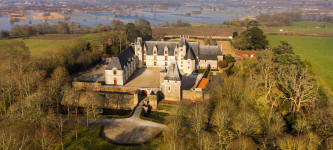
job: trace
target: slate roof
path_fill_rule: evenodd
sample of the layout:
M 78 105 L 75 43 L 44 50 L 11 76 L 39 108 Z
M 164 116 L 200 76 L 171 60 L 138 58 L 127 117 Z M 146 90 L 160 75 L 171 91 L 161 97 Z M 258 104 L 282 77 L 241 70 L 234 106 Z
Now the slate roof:
M 191 50 L 192 48 L 193 53 L 197 56 L 199 55 L 199 43 L 197 42 L 188 42 L 188 46 Z
M 172 80 L 181 81 L 181 77 L 182 78 L 177 64 L 175 63 L 177 62 L 174 62 L 170 64 L 168 69 L 167 72 L 167 73 L 164 79 L 167 80 Z
M 174 56 L 174 52 L 175 48 L 179 45 L 178 44 L 177 42 L 170 42 L 154 41 L 145 41 L 144 45 L 147 49 L 147 55 L 153 55 L 153 50 L 156 45 L 157 51 L 157 55 L 164 55 L 164 48 L 167 47 L 168 49 L 168 55 L 170 56 Z
M 222 56 L 222 53 L 218 46 L 199 46 L 200 50 L 199 59 L 202 60 L 217 60 L 217 56 Z
M 129 48 L 119 54 L 118 57 L 112 57 L 111 61 L 109 63 L 108 61 L 107 67 L 106 69 L 110 70 L 114 68 L 118 68 L 116 69 L 120 70 L 124 69 L 127 64 L 131 61 L 132 61 L 132 59 L 135 55 L 135 53 L 133 47 L 130 46 Z

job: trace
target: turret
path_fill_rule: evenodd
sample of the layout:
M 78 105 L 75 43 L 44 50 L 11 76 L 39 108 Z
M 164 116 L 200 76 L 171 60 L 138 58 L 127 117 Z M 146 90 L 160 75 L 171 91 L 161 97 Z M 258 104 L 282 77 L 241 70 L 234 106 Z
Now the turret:
M 135 54 L 138 58 L 138 68 L 142 68 L 143 66 L 143 55 L 142 44 L 143 42 L 141 37 L 138 37 L 135 43 Z

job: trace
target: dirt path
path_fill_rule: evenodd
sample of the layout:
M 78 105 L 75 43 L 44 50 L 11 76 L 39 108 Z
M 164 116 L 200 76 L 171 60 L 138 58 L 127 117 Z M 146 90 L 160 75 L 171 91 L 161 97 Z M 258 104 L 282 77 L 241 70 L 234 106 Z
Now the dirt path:
M 137 144 L 141 144 L 151 140 L 151 139 L 155 137 L 165 129 L 167 128 L 165 125 L 149 121 L 141 120 L 140 117 L 143 107 L 141 102 L 135 109 L 132 116 L 129 118 L 123 119 L 119 119 L 97 120 L 91 120 L 90 123 L 93 124 L 97 124 L 104 125 L 104 129 L 103 133 L 104 137 L 111 141 L 115 143 L 122 144 L 126 144 L 130 145 Z

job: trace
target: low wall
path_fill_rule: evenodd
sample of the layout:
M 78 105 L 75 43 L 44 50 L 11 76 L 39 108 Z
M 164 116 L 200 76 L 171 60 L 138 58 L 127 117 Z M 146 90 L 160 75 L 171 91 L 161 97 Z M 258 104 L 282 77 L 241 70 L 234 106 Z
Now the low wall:
M 117 92 L 128 93 L 132 93 L 134 94 L 139 88 L 128 87 L 120 86 L 111 86 L 101 85 L 101 83 L 97 83 L 83 82 L 73 82 L 72 84 L 75 89 L 78 90 L 90 91 L 101 92 Z
M 76 90 L 85 91 L 97 92 L 101 94 L 105 98 L 104 107 L 103 105 L 104 108 L 115 109 L 133 109 L 138 103 L 138 94 L 139 90 L 146 90 L 148 95 L 146 99 L 152 107 L 152 109 L 157 109 L 158 101 L 158 96 L 156 95 L 151 95 L 149 94 L 153 92 L 156 94 L 159 92 L 159 88 L 155 88 L 135 87 L 117 86 L 101 85 L 100 83 L 82 82 L 73 82 L 72 84 L 73 86 Z
M 210 97 L 210 95 L 206 93 L 201 91 L 187 90 L 183 90 L 183 100 L 199 101 L 203 100 L 204 99 L 209 99 Z
M 187 90 L 183 90 L 183 100 L 192 100 L 196 101 L 198 100 L 202 100 L 202 92 L 198 91 Z
M 138 102 L 138 98 L 137 94 L 131 95 L 133 94 L 116 93 L 109 93 L 105 94 L 105 99 L 106 101 L 105 106 L 106 108 L 115 109 L 120 109 L 131 110 L 136 106 Z
M 103 85 L 101 85 L 101 83 L 82 82 L 73 82 L 72 84 L 75 89 L 78 90 L 88 91 L 101 92 L 114 92 L 129 93 L 133 94 L 137 92 L 135 91 L 142 90 L 146 90 L 149 95 L 152 92 L 157 93 L 160 89 L 161 88 L 147 87 L 139 87 L 121 86 Z

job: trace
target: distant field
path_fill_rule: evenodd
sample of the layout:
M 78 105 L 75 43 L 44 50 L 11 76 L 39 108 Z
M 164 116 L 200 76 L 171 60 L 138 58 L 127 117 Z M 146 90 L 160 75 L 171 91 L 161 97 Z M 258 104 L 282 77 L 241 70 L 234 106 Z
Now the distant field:
M 95 38 L 98 35 L 96 34 L 88 34 L 82 35 L 68 34 L 62 35 L 64 34 L 49 34 L 51 35 L 46 35 L 36 36 L 29 38 L 22 38 L 7 40 L 0 40 L 0 44 L 8 42 L 15 40 L 19 41 L 23 41 L 29 49 L 32 57 L 38 56 L 48 51 L 52 51 L 63 46 L 69 45 L 75 41 L 73 40 L 82 39 L 87 39 L 87 40 Z
M 333 24 L 329 23 L 322 22 L 306 21 L 302 21 L 298 22 L 294 22 L 291 26 L 271 27 L 263 27 L 264 31 L 269 32 L 274 32 L 281 33 L 281 34 L 290 32 L 295 33 L 303 33 L 312 34 L 316 33 L 318 34 L 329 35 L 333 34 Z M 280 32 L 280 29 L 284 30 L 282 31 L 284 32 Z
M 232 35 L 234 31 L 240 32 L 244 29 L 243 28 L 237 27 L 231 27 L 216 25 L 198 25 L 200 26 L 182 27 L 156 27 L 152 28 L 153 33 L 153 37 L 161 35 L 191 35 L 210 36 L 232 36 Z
M 333 90 L 333 38 L 331 37 L 320 37 L 300 36 L 268 36 L 268 38 L 270 42 L 270 47 L 276 47 L 279 43 L 281 41 L 286 41 L 291 44 L 294 48 L 295 52 L 303 58 L 311 61 L 311 63 L 313 67 L 314 72 L 319 75 L 328 86 Z

